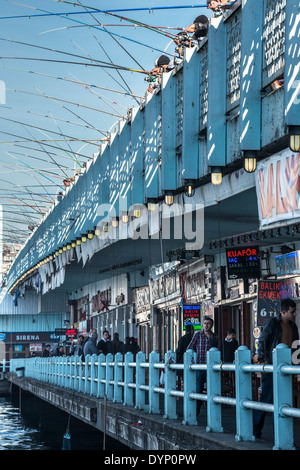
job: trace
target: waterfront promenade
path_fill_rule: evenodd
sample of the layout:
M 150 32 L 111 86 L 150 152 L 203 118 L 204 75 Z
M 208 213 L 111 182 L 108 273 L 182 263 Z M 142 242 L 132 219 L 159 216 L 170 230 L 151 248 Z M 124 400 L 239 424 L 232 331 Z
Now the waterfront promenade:
M 184 357 L 184 364 L 177 364 L 171 359 L 175 356 L 171 351 L 166 355 L 164 363 L 160 361 L 158 353 L 154 351 L 150 354 L 149 362 L 145 362 L 144 353 L 139 352 L 134 363 L 132 353 L 127 353 L 124 358 L 117 354 L 114 359 L 112 355 L 87 356 L 83 364 L 78 357 L 14 360 L 10 362 L 10 379 L 14 384 L 105 432 L 132 448 L 150 450 L 168 450 L 208 448 L 245 449 L 255 448 L 281 450 L 293 450 L 298 447 L 300 410 L 293 394 L 293 378 L 299 374 L 299 366 L 291 365 L 291 351 L 281 343 L 273 352 L 273 365 L 251 365 L 250 351 L 244 346 L 239 347 L 235 356 L 235 364 L 221 364 L 219 351 L 213 347 L 207 354 L 207 365 L 195 364 L 194 352 L 188 350 Z M 259 403 L 253 392 L 253 375 L 261 372 L 273 374 L 274 404 Z M 254 442 L 252 431 L 252 419 L 253 409 L 269 412 L 262 439 Z M 207 370 L 207 393 L 200 394 L 195 391 L 197 370 Z M 234 388 L 230 396 L 223 391 L 225 371 L 234 372 Z M 177 373 L 180 369 L 184 371 L 184 389 L 179 391 L 176 383 Z M 196 418 L 197 399 L 203 401 L 199 422 Z M 160 377 L 164 371 L 164 384 L 160 385 Z

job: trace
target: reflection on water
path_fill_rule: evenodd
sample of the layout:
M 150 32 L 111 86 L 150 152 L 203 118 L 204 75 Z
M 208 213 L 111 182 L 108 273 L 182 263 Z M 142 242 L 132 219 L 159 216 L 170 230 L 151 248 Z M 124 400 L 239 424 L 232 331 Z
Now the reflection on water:
M 0 396 L 0 450 L 38 450 L 47 449 L 46 443 L 41 442 L 38 430 L 27 425 L 21 415 L 18 408 L 17 408 L 6 398 Z
M 66 413 L 32 395 L 22 392 L 21 402 L 19 402 L 19 396 L 14 394 L 5 396 L 0 396 L 0 450 L 62 450 L 63 438 L 69 423 L 71 438 L 71 450 L 103 450 L 103 433 L 86 424 L 75 418 L 71 417 Z M 117 441 L 106 436 L 105 443 L 106 450 L 126 450 L 128 448 Z M 19 407 L 21 403 L 21 412 Z

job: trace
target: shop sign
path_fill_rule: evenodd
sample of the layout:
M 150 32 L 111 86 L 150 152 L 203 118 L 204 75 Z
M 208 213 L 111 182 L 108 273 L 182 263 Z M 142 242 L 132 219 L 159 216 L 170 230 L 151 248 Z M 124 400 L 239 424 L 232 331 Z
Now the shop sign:
M 53 333 L 43 332 L 39 332 L 31 333 L 25 332 L 27 333 L 7 333 L 6 336 L 6 342 L 15 343 L 19 343 L 40 342 L 48 342 L 48 341 L 56 339 L 56 335 Z
M 296 154 L 289 149 L 287 149 L 259 163 L 257 167 L 256 176 L 256 186 L 260 223 L 260 228 L 266 227 L 274 225 L 280 221 L 294 221 L 300 217 L 300 208 L 298 195 L 298 191 L 300 178 L 299 174 L 300 162 L 300 153 Z
M 196 305 L 197 304 L 193 305 L 184 305 L 182 306 L 183 312 L 183 330 L 186 330 L 186 326 L 190 324 L 192 324 L 195 330 L 197 330 L 201 329 L 201 306 L 200 304 Z
M 257 246 L 251 247 L 245 247 L 229 249 L 226 249 L 226 254 L 228 275 L 228 279 L 238 279 L 260 278 L 260 262 L 258 256 L 259 250 Z
M 150 291 L 149 287 L 145 287 L 143 288 L 137 289 L 134 291 L 134 295 L 135 311 L 137 314 L 146 311 L 150 310 Z
M 277 276 L 296 274 L 300 273 L 300 251 L 297 251 L 278 256 L 277 255 L 275 259 L 276 263 L 276 272 Z
M 29 347 L 29 351 L 32 352 L 42 352 L 42 344 L 40 343 L 36 344 L 30 344 Z
M 270 318 L 278 316 L 280 313 L 280 303 L 282 299 L 289 298 L 294 298 L 299 297 L 299 286 L 297 282 L 295 282 L 298 278 L 289 279 L 273 281 L 273 280 L 258 281 L 258 291 L 257 322 L 257 326 L 264 326 Z

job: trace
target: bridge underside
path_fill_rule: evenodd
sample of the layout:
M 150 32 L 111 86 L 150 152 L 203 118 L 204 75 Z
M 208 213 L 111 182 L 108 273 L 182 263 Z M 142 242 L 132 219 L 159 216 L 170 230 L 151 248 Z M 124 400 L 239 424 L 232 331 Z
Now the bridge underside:
M 177 227 L 177 222 L 173 220 L 170 226 L 170 238 L 156 238 L 119 240 L 95 254 L 84 266 L 82 260 L 77 263 L 76 261 L 66 266 L 65 281 L 61 287 L 67 291 L 73 291 L 85 285 L 111 277 L 144 269 L 169 261 L 169 252 L 184 250 L 187 244 L 193 244 L 194 240 L 186 237 L 182 219 L 182 239 L 174 238 L 174 223 Z M 210 249 L 209 245 L 211 241 L 233 236 L 238 234 L 256 232 L 259 228 L 255 187 L 243 192 L 204 209 L 204 225 L 193 212 L 193 231 L 197 234 L 201 232 L 201 248 L 199 254 L 214 254 L 219 250 Z M 241 213 L 240 207 L 246 208 Z

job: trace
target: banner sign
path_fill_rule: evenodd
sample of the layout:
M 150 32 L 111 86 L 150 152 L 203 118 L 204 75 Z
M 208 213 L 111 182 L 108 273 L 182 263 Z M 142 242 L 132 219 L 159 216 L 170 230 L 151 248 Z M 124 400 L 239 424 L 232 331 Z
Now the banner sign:
M 252 278 L 257 279 L 260 277 L 260 262 L 258 256 L 259 251 L 258 246 L 253 246 L 251 247 L 245 247 L 229 249 L 226 249 L 226 254 L 228 274 L 228 279 L 248 279 Z
M 289 298 L 295 298 L 299 297 L 299 283 L 298 285 L 299 278 L 293 278 L 289 279 L 272 281 L 272 280 L 258 281 L 258 291 L 257 314 L 257 326 L 264 326 L 270 318 L 278 316 L 280 313 L 280 303 L 282 299 Z
M 299 194 L 300 182 L 299 169 L 300 171 L 300 153 L 296 154 L 289 149 L 286 149 L 259 163 L 257 167 L 256 178 L 256 187 L 260 225 L 261 229 L 273 226 L 280 221 L 295 221 L 295 219 L 300 219 L 300 198 Z
M 198 330 L 201 329 L 201 306 L 200 304 L 196 305 L 184 305 L 182 306 L 183 310 L 183 330 L 186 330 L 186 326 L 190 324 L 192 324 L 194 328 L 194 330 Z

